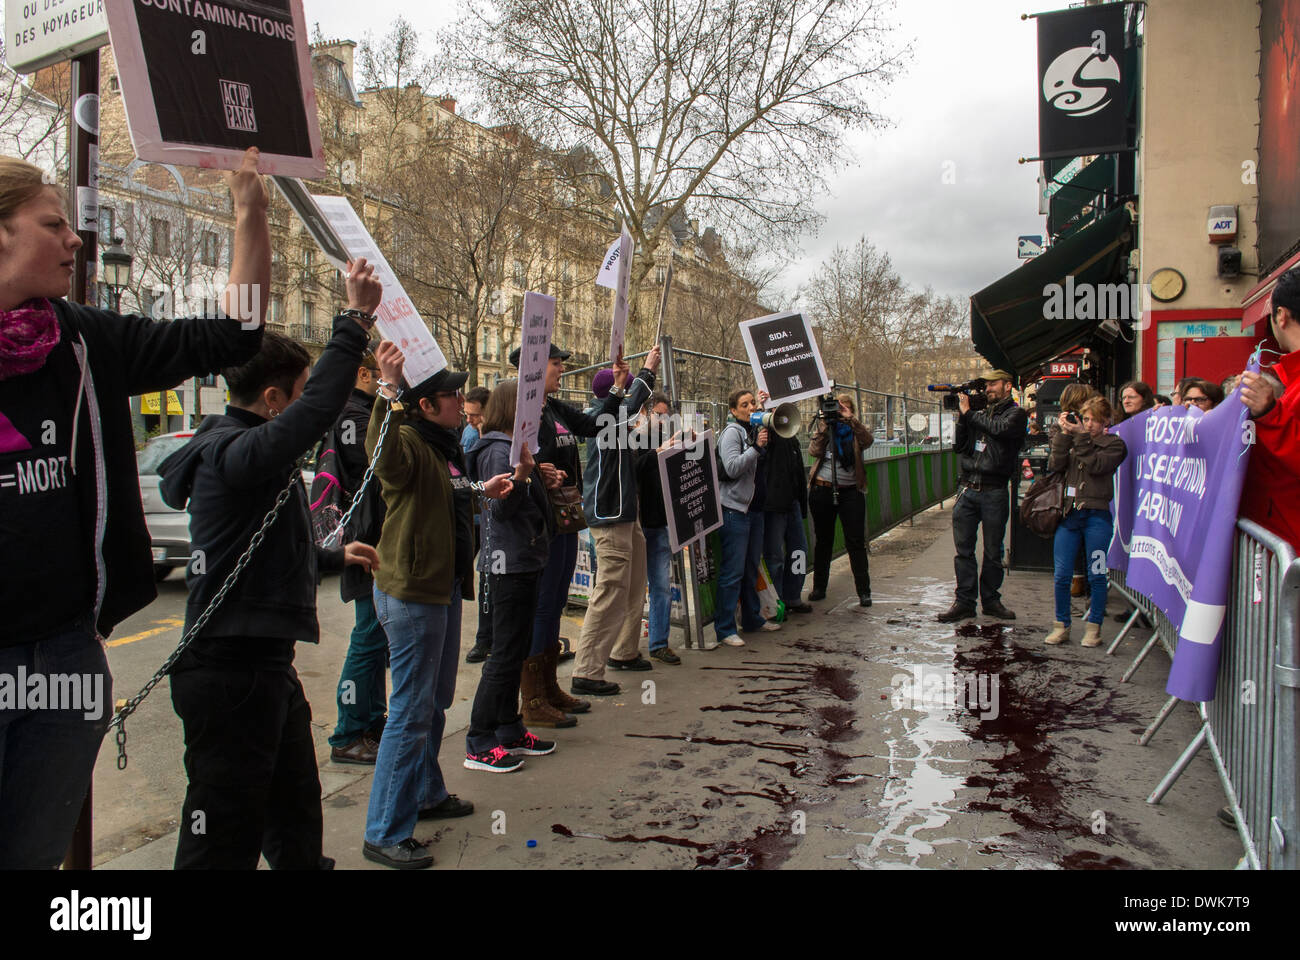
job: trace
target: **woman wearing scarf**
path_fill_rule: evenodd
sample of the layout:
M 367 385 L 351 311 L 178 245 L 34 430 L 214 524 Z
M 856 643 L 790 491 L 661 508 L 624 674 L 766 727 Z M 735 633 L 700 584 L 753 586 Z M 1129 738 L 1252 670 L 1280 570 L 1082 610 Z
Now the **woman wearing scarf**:
M 66 301 L 80 239 L 69 223 L 63 191 L 46 183 L 40 167 L 0 156 L 0 604 L 6 613 L 0 631 L 0 675 L 74 674 L 83 678 L 96 693 L 94 710 L 0 706 L 0 869 L 57 867 L 68 847 L 114 702 L 103 640 L 117 624 L 156 598 L 149 537 L 141 504 L 129 397 L 166 390 L 186 380 L 246 362 L 258 353 L 262 342 L 262 306 L 269 300 L 270 248 L 266 190 L 257 172 L 258 151 L 250 149 L 230 181 L 235 227 L 228 283 L 219 315 L 160 323 Z M 252 291 L 252 309 L 236 317 Z
M 462 598 L 475 596 L 472 585 L 473 541 L 471 486 L 458 436 L 466 374 L 445 369 L 395 397 L 405 359 L 397 346 L 385 340 L 374 352 L 382 377 L 366 440 L 367 455 L 374 457 L 384 418 L 396 398 L 406 413 L 394 415 L 375 466 L 386 509 L 378 550 L 380 564 L 374 575 L 375 611 L 388 639 L 392 684 L 388 720 L 379 746 L 366 821 L 363 855 L 368 859 L 400 870 L 432 867 L 434 857 L 412 835 L 417 820 L 459 817 L 472 813 L 474 807 L 447 792 L 438 760 L 447 709 L 452 705 L 459 652 Z M 477 489 L 489 497 L 506 496 L 512 487 L 508 473 L 493 477 Z
M 833 422 L 822 420 L 810 443 L 809 453 L 816 460 L 810 471 L 809 509 L 813 520 L 815 539 L 813 589 L 807 598 L 811 601 L 825 599 L 837 516 L 842 526 L 860 606 L 870 607 L 872 602 L 865 534 L 865 497 L 866 485 L 862 452 L 874 442 L 871 431 L 856 418 L 852 397 L 842 393 L 838 398 L 840 418 Z

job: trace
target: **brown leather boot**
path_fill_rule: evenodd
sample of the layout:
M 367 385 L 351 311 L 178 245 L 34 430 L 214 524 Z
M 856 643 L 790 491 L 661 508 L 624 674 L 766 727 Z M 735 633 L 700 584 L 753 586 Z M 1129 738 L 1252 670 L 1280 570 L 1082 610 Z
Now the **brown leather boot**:
M 558 684 L 557 671 L 560 649 L 558 642 L 541 655 L 544 664 L 542 674 L 545 691 L 544 695 L 551 706 L 566 713 L 575 714 L 588 712 L 591 706 L 589 701 L 575 698 L 564 692 Z
M 576 726 L 577 720 L 551 705 L 546 696 L 546 686 L 543 676 L 545 671 L 543 655 L 524 659 L 520 687 L 523 721 L 526 726 L 557 728 L 566 728 Z

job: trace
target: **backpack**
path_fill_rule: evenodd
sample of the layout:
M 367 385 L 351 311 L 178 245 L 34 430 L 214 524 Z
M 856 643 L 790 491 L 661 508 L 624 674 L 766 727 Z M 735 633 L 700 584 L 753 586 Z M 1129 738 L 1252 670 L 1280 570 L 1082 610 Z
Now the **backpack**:
M 1019 511 L 1022 524 L 1033 533 L 1045 538 L 1052 538 L 1063 516 L 1065 477 L 1063 471 L 1042 476 L 1033 482 L 1020 502 Z
M 334 435 L 333 430 L 320 444 L 315 475 L 309 495 L 309 507 L 313 538 L 317 545 L 323 545 L 325 540 L 336 528 L 351 503 L 351 499 L 347 492 L 348 481 L 341 458 L 333 445 Z

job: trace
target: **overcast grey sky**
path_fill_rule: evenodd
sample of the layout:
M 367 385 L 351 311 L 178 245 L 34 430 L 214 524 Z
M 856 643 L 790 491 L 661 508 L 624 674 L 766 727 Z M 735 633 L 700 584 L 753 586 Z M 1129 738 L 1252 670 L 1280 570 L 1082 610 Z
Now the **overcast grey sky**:
M 852 245 L 862 235 L 890 254 L 901 275 L 913 286 L 931 285 L 940 293 L 968 296 L 1017 266 L 1016 241 L 1019 234 L 1042 234 L 1045 220 L 1037 214 L 1037 164 L 1017 165 L 1017 157 L 1036 155 L 1037 135 L 1036 35 L 1034 21 L 1021 21 L 1020 13 L 1068 5 L 1015 0 L 897 0 L 898 40 L 913 43 L 914 56 L 907 73 L 890 87 L 878 109 L 894 122 L 886 129 L 853 135 L 850 145 L 856 160 L 833 177 L 831 194 L 821 205 L 827 217 L 818 235 L 805 237 L 802 256 L 786 270 L 780 285 L 793 292 L 836 245 Z M 397 0 L 367 0 L 363 21 L 379 35 L 401 14 L 432 42 L 435 31 L 453 19 L 456 5 L 445 1 L 423 6 Z M 361 39 L 355 3 L 341 0 L 303 0 L 309 26 L 318 22 L 326 36 Z M 955 183 L 943 183 L 945 164 L 951 162 Z

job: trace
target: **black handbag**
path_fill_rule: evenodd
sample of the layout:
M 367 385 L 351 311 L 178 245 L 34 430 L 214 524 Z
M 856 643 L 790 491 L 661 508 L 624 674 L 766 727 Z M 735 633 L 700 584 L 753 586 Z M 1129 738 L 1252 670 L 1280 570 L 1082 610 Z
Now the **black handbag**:
M 1063 517 L 1064 510 L 1065 482 L 1065 472 L 1058 472 L 1042 476 L 1033 482 L 1020 502 L 1019 508 L 1021 523 L 1033 533 L 1045 538 L 1053 537 Z
M 563 485 L 556 488 L 551 488 L 547 490 L 554 514 L 558 534 L 576 533 L 588 527 L 583 510 L 581 493 L 576 485 Z

